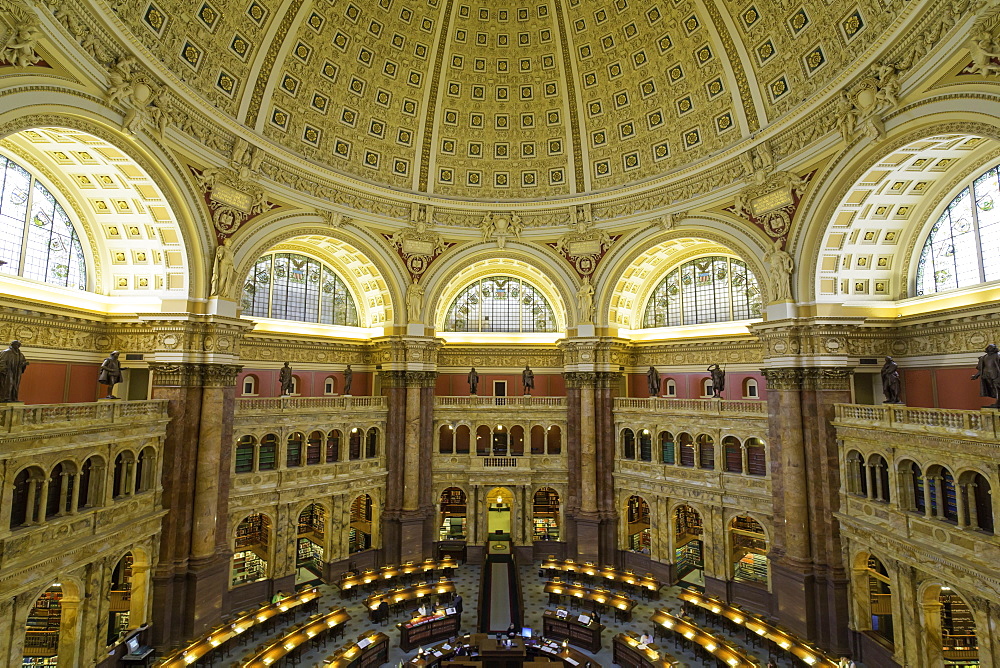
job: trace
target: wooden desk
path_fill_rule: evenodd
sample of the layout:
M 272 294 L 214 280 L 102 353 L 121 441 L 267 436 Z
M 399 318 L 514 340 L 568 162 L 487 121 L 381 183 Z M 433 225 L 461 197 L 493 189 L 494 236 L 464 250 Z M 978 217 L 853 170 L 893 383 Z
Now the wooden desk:
M 438 560 L 430 559 L 420 562 L 388 566 L 384 566 L 377 570 L 369 569 L 359 573 L 347 573 L 339 579 L 338 584 L 343 595 L 350 594 L 353 588 L 367 584 L 387 582 L 404 575 L 425 574 L 457 568 L 457 563 L 455 559 L 447 557 Z
M 526 650 L 524 641 L 520 636 L 510 640 L 510 646 L 508 647 L 503 640 L 498 640 L 495 638 L 485 638 L 479 644 L 479 655 L 485 660 L 504 660 L 523 659 L 526 655 Z
M 359 634 L 358 640 L 340 648 L 323 661 L 323 665 L 335 668 L 370 668 L 380 666 L 388 661 L 389 645 L 389 638 L 386 634 L 372 630 Z
M 605 626 L 598 623 L 591 617 L 587 623 L 579 621 L 579 613 L 568 613 L 563 617 L 558 616 L 556 611 L 546 610 L 543 614 L 543 636 L 555 640 L 569 639 L 570 644 L 581 647 L 592 653 L 598 653 L 601 648 L 601 636 Z
M 596 605 L 603 605 L 615 611 L 617 615 L 623 615 L 625 621 L 631 620 L 632 611 L 637 602 L 625 596 L 603 589 L 592 589 L 577 585 L 554 581 L 546 583 L 544 591 L 549 594 L 557 597 L 566 596 L 574 597 L 590 603 L 592 611 Z
M 616 635 L 613 641 L 613 649 L 614 663 L 623 668 L 665 668 L 682 665 L 677 659 L 667 652 L 654 644 L 641 644 L 638 635 L 631 632 L 624 632 Z
M 294 651 L 313 638 L 323 633 L 327 633 L 333 628 L 348 621 L 350 617 L 344 608 L 336 608 L 325 614 L 315 616 L 299 627 L 270 643 L 255 654 L 248 660 L 240 664 L 244 668 L 266 668 Z
M 194 641 L 188 647 L 176 651 L 165 658 L 159 668 L 182 668 L 190 665 L 213 650 L 256 625 L 261 624 L 272 618 L 318 598 L 320 594 L 316 588 L 311 588 L 270 604 L 264 604 L 258 609 L 242 615 L 237 619 L 210 631 Z
M 504 661 L 505 657 L 481 655 L 481 648 L 488 643 L 490 647 L 496 648 L 496 641 L 488 638 L 487 634 L 477 633 L 439 644 L 426 651 L 421 657 L 415 658 L 404 664 L 404 668 L 481 668 L 487 663 Z M 521 668 L 538 663 L 540 668 L 545 665 L 549 668 L 584 668 L 589 661 L 591 668 L 602 668 L 600 664 L 581 652 L 572 648 L 563 648 L 560 643 L 535 638 L 527 641 L 520 640 L 519 647 L 523 647 L 524 654 L 519 654 L 514 660 L 523 661 Z
M 817 648 L 795 638 L 791 633 L 772 625 L 759 616 L 746 612 L 741 609 L 714 598 L 708 597 L 694 590 L 686 589 L 681 591 L 678 597 L 711 613 L 723 616 L 735 624 L 740 625 L 761 636 L 770 640 L 805 663 L 823 668 L 836 668 L 837 662 Z
M 657 610 L 651 617 L 652 621 L 701 646 L 711 655 L 735 668 L 754 668 L 758 665 L 750 659 L 741 648 L 725 641 L 692 623 L 675 616 L 663 610 Z
M 407 601 L 423 602 L 423 599 L 439 595 L 454 595 L 456 589 L 453 581 L 441 581 L 430 583 L 423 583 L 409 587 L 393 589 L 387 592 L 377 592 L 367 597 L 364 601 L 369 610 L 375 610 L 384 599 L 389 605 L 403 603 Z
M 541 568 L 550 571 L 557 571 L 575 574 L 580 574 L 602 579 L 610 583 L 621 583 L 643 588 L 651 598 L 658 599 L 662 583 L 650 574 L 640 576 L 630 571 L 623 571 L 607 566 L 599 567 L 591 562 L 578 563 L 571 559 L 560 560 L 550 557 L 542 562 Z
M 426 617 L 419 617 L 396 625 L 400 633 L 400 647 L 407 652 L 421 646 L 458 635 L 461 624 L 461 613 L 448 614 L 440 611 Z
M 589 664 L 591 668 L 602 668 L 601 664 L 597 663 L 594 659 L 573 648 L 564 648 L 553 640 L 533 639 L 527 642 L 528 656 L 532 658 L 547 658 L 554 662 L 561 662 L 564 668 L 585 668 Z M 558 664 L 554 667 L 550 662 L 550 668 L 558 668 Z

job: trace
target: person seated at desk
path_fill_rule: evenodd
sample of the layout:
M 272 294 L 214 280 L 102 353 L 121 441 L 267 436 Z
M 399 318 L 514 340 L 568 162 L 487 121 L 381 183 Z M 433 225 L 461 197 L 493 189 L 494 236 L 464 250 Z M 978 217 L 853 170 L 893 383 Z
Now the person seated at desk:
M 653 637 L 647 633 L 643 633 L 640 637 L 639 644 L 650 645 L 653 641 Z
M 428 602 L 423 602 L 419 607 L 417 612 L 420 617 L 424 617 L 428 616 L 433 613 L 433 609 Z
M 513 622 L 512 622 L 506 631 L 507 638 L 511 639 L 516 638 L 519 634 L 518 629 Z

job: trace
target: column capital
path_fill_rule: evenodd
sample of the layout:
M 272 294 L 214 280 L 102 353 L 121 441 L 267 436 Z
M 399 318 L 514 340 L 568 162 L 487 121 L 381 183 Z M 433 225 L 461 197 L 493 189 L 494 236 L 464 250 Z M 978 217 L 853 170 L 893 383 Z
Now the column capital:
M 768 390 L 850 390 L 853 370 L 847 367 L 775 367 L 760 370 L 767 381 Z
M 208 364 L 188 362 L 149 362 L 149 368 L 153 374 L 153 385 L 160 387 L 230 387 L 235 385 L 236 379 L 243 367 L 237 364 Z

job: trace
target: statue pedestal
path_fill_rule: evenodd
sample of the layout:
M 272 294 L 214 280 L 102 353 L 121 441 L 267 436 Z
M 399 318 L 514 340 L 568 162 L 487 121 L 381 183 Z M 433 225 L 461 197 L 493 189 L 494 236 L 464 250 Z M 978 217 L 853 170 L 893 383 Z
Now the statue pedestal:
M 22 406 L 26 403 L 22 401 L 14 401 L 10 402 L 0 402 L 0 406 Z
M 765 315 L 767 321 L 788 319 L 797 317 L 797 308 L 794 302 L 789 301 L 767 304 Z
M 406 336 L 415 336 L 422 337 L 426 335 L 425 326 L 421 323 L 410 323 L 406 325 Z
M 97 400 L 98 403 L 115 402 L 123 401 L 123 399 L 119 398 L 112 398 L 102 397 Z
M 595 325 L 591 323 L 582 323 L 577 325 L 577 337 L 595 337 Z
M 215 296 L 208 299 L 207 308 L 209 314 L 237 318 L 238 305 L 237 302 Z

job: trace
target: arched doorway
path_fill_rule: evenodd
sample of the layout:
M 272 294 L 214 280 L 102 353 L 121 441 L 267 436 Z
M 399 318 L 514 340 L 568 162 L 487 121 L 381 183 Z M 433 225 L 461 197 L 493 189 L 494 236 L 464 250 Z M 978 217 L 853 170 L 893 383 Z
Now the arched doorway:
M 323 573 L 326 517 L 326 511 L 323 506 L 313 503 L 304 508 L 298 517 L 297 528 L 296 574 L 295 579 L 296 584 L 310 583 L 322 578 Z
M 688 505 L 681 505 L 674 510 L 674 539 L 676 580 L 703 586 L 704 582 L 703 530 L 702 519 L 699 513 Z
M 963 597 L 959 595 L 947 585 L 933 585 L 926 588 L 922 598 L 928 655 L 926 665 L 963 666 L 979 665 L 979 651 L 976 625 L 971 610 Z
M 871 632 L 879 636 L 891 645 L 894 643 L 892 608 L 892 599 L 890 579 L 885 565 L 876 557 L 868 554 L 865 564 L 866 581 L 864 585 L 868 595 L 870 628 Z
M 535 492 L 533 499 L 533 540 L 551 540 L 556 541 L 560 540 L 560 498 L 558 492 L 548 487 L 543 487 Z
M 128 551 L 118 562 L 112 571 L 110 589 L 108 634 L 107 641 L 109 645 L 119 639 L 124 632 L 133 627 L 130 618 L 131 607 L 132 581 L 134 558 L 132 553 Z
M 78 649 L 80 634 L 79 624 L 80 618 L 79 604 L 82 598 L 80 588 L 75 582 L 58 582 L 52 584 L 37 597 L 28 612 L 26 623 L 22 664 L 40 666 L 79 666 Z
M 271 521 L 269 517 L 261 513 L 253 513 L 242 520 L 236 528 L 232 564 L 231 583 L 233 587 L 265 579 L 268 577 L 268 565 L 270 560 L 271 528 Z
M 370 549 L 372 544 L 373 499 L 369 494 L 362 494 L 355 498 L 351 505 L 350 518 L 349 545 L 349 552 L 354 553 Z
M 629 496 L 626 502 L 626 517 L 627 521 L 626 532 L 627 549 L 649 555 L 651 548 L 650 509 L 646 501 L 641 496 Z
M 467 497 L 464 491 L 456 487 L 449 487 L 442 492 L 440 499 L 440 510 L 441 520 L 439 526 L 439 540 L 443 541 L 452 540 L 467 540 Z
M 514 499 L 513 494 L 509 489 L 502 487 L 496 487 L 491 490 L 487 497 L 487 530 L 491 540 L 497 537 L 505 537 L 509 539 L 511 535 L 511 518 Z
M 767 552 L 768 548 L 766 535 L 763 528 L 758 521 L 748 516 L 736 516 L 730 524 L 731 562 L 734 581 L 751 583 L 767 587 L 769 580 L 769 576 Z

